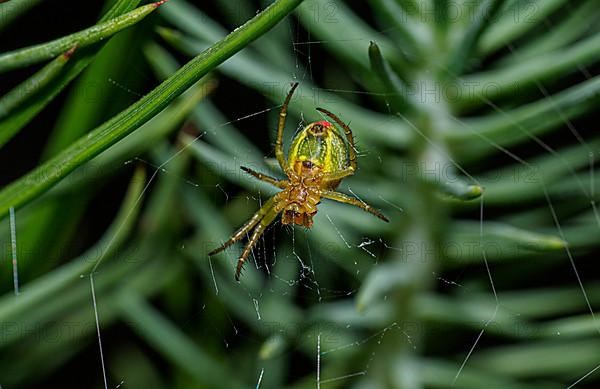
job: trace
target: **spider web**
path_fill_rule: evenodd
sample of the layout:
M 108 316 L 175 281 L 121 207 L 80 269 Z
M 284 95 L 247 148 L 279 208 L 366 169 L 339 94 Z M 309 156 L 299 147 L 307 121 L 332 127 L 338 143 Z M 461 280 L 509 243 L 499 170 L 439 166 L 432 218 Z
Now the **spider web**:
M 329 288 L 320 276 L 322 267 L 338 266 L 338 260 L 331 263 L 322 257 L 323 247 L 310 235 L 328 230 L 333 238 L 328 249 L 335 249 L 336 255 L 351 263 L 344 269 L 360 277 L 363 268 L 372 269 L 384 262 L 383 257 L 405 250 L 380 237 L 360 232 L 347 234 L 348 227 L 334 215 L 332 205 L 322 204 L 315 220 L 315 231 L 310 232 L 298 227 L 282 227 L 280 222 L 275 222 L 254 249 L 245 266 L 247 272 L 264 272 L 268 280 L 276 280 L 280 287 L 277 292 L 248 285 L 244 281 L 234 286 L 243 290 L 258 322 L 265 321 L 264 303 L 272 293 L 300 294 L 317 311 L 330 309 L 329 302 L 343 302 L 355 298 L 361 285 L 357 283 L 346 289 Z M 330 327 L 319 325 L 316 330 L 301 334 L 314 343 L 314 376 L 316 388 L 343 381 L 349 385 L 358 383 L 370 373 L 377 355 L 391 333 L 400 334 L 417 354 L 425 351 L 400 322 L 392 321 L 373 329 L 357 331 L 352 341 L 344 342 L 345 337 L 330 339 L 331 331 L 341 334 L 350 329 L 351 324 L 332 323 Z M 489 282 L 489 293 L 495 303 L 492 313 L 481 325 L 472 342 L 463 345 L 452 384 L 459 384 L 461 375 L 495 321 L 502 305 L 494 275 L 494 269 L 488 261 L 486 251 L 482 249 L 483 269 Z M 295 69 L 290 75 L 290 80 L 314 82 L 313 68 L 321 60 L 311 52 L 314 47 L 328 42 L 312 40 L 307 30 L 308 37 L 299 37 L 300 22 L 295 19 L 289 26 L 292 39 L 289 43 L 294 55 Z M 553 148 L 521 126 L 516 126 L 546 153 L 553 156 L 570 169 L 569 175 L 576 179 L 582 193 L 590 199 L 590 205 L 600 228 L 600 221 L 594 200 L 594 161 L 597 153 L 589 146 L 571 121 L 562 116 L 563 122 L 577 141 L 588 148 L 590 179 L 588 187 Z M 207 132 L 218 132 L 218 128 L 202 128 L 203 132 L 160 164 L 136 157 L 136 161 L 146 164 L 153 172 L 135 204 L 142 202 L 154 181 L 160 176 L 171 174 L 168 166 L 195 142 L 201 141 Z M 101 270 L 102 256 L 88 275 L 104 387 L 110 387 L 107 376 L 98 308 L 103 302 L 95 292 L 95 276 Z M 368 350 L 359 356 L 362 369 L 350 370 L 341 375 L 327 375 L 326 367 L 338 356 L 349 352 L 359 354 L 359 350 Z M 232 342 L 255 341 L 250 334 L 244 333 L 224 303 L 221 311 L 233 331 L 233 340 L 222 330 L 212 327 L 223 337 L 223 348 L 230 349 Z M 573 254 L 567 245 L 565 253 L 595 326 L 600 335 L 600 330 L 585 285 Z M 536 169 L 531 163 L 478 132 L 465 122 L 457 120 L 456 124 L 471 132 L 520 165 L 530 169 Z M 546 183 L 541 178 L 540 185 L 558 235 L 566 241 L 562 224 Z M 431 279 L 434 284 L 442 283 L 449 288 L 461 288 L 461 293 L 468 294 L 472 292 L 457 279 L 448 279 L 436 272 L 432 272 Z M 383 193 L 373 193 L 388 207 L 392 219 L 405 217 L 405 210 Z M 16 232 L 14 215 L 11 211 L 11 226 L 15 294 L 19 294 L 16 252 Z M 258 209 L 269 196 L 259 192 L 248 191 L 242 194 L 250 209 Z M 434 148 L 439 147 L 407 117 L 392 110 L 386 98 L 386 103 L 390 114 L 396 114 L 418 135 Z M 215 296 L 220 296 L 222 289 L 230 288 L 219 282 L 213 258 L 206 258 Z M 223 127 L 255 117 L 275 113 L 280 109 L 277 105 L 221 123 Z M 479 200 L 479 234 L 482 240 L 485 234 L 486 208 L 485 194 Z M 443 150 L 438 150 L 466 177 L 474 184 L 481 184 L 475 176 L 455 161 Z M 297 263 L 297 274 L 291 278 L 281 275 L 279 269 L 284 261 Z M 359 146 L 359 168 L 363 159 L 375 159 L 383 163 L 376 149 L 364 149 Z M 255 387 L 259 388 L 270 373 L 267 366 L 258 366 Z M 234 201 L 237 194 L 218 186 L 226 208 Z M 195 178 L 179 177 L 184 184 L 198 191 L 204 190 Z M 381 95 L 358 90 L 326 89 L 340 94 Z M 598 365 L 568 385 L 574 387 L 600 369 Z M 510 115 L 488 99 L 485 104 L 514 123 Z M 364 193 L 344 184 L 341 189 L 360 199 Z M 237 262 L 236 250 L 225 252 L 232 270 Z M 138 96 L 138 94 L 110 78 L 107 82 Z M 270 323 L 276 333 L 285 331 L 284 323 Z M 539 81 L 536 86 L 544 96 L 552 98 Z M 363 258 L 351 258 L 352 254 L 357 247 L 363 253 Z M 581 68 L 581 73 L 589 80 L 591 76 L 587 69 Z M 304 111 L 296 130 L 305 124 Z M 287 123 L 288 130 L 294 121 L 292 115 Z M 506 45 L 511 52 L 518 52 L 516 48 Z M 348 213 L 362 211 L 347 209 Z
M 321 285 L 319 268 L 323 259 L 319 258 L 319 249 L 311 238 L 310 233 L 301 228 L 287 226 L 283 229 L 279 221 L 270 228 L 270 233 L 262 236 L 261 241 L 254 249 L 246 265 L 247 271 L 265 271 L 268 277 L 278 281 L 292 293 L 294 288 L 300 286 L 300 295 L 313 297 L 312 304 L 326 306 L 327 302 L 352 298 L 356 295 L 359 285 L 346 290 L 330 289 Z M 350 383 L 369 374 L 379 346 L 384 343 L 389 332 L 399 332 L 416 352 L 421 352 L 411 336 L 398 322 L 391 322 L 371 334 L 345 344 L 323 342 L 327 331 L 319 327 L 316 332 L 303 335 L 316 340 L 314 377 L 316 387 L 344 380 Z M 378 266 L 380 260 L 389 250 L 402 251 L 401 247 L 395 247 L 378 237 L 346 237 L 335 217 L 329 216 L 328 207 L 324 205 L 315 219 L 315 225 L 327 225 L 337 238 L 331 243 L 341 252 L 359 248 L 372 260 L 371 266 Z M 300 40 L 297 34 L 301 29 L 297 20 L 289 26 L 296 67 L 290 78 L 296 81 L 309 80 L 313 83 L 313 66 L 320 58 L 313 58 L 312 47 L 328 42 L 311 40 L 309 30 L 305 41 Z M 488 329 L 495 321 L 501 305 L 492 270 L 483 249 L 481 253 L 494 302 L 494 311 L 484 323 L 471 344 L 465 344 L 463 359 L 457 367 L 453 383 L 458 381 L 463 370 L 477 350 Z M 364 368 L 336 376 L 323 376 L 322 364 L 327 364 L 329 360 L 339 354 L 367 346 L 370 351 L 364 354 L 363 363 Z M 264 320 L 261 311 L 261 303 L 269 291 L 250 287 L 243 282 L 238 286 L 245 291 L 258 321 Z M 566 247 L 566 253 L 591 316 L 596 320 L 593 310 L 570 249 Z M 540 183 L 558 234 L 565 240 L 561 224 L 548 191 L 546 183 L 542 179 Z M 285 278 L 278 274 L 278 261 L 297 261 L 298 270 L 296 278 Z M 533 169 L 529 162 L 489 139 L 483 139 L 522 166 Z M 159 166 L 153 166 L 154 172 L 144 192 L 158 174 L 169 174 L 167 167 L 186 148 L 183 148 Z M 546 152 L 560 158 L 556 151 L 525 128 L 517 126 Z M 571 168 L 570 174 L 579 181 L 581 191 L 589 197 L 591 206 L 597 216 L 593 195 L 593 182 L 589 183 L 591 194 Z M 245 195 L 250 208 L 258 209 L 266 199 L 259 191 L 257 195 Z M 377 197 L 397 212 L 393 217 L 403 217 L 404 210 L 391 199 L 377 193 Z M 419 130 L 417 126 L 401 113 L 397 113 L 413 130 L 433 147 L 438 146 Z M 484 237 L 485 195 L 480 198 L 479 213 L 480 238 Z M 279 110 L 278 105 L 268 109 L 252 113 L 223 124 L 227 125 L 258 115 L 263 115 Z M 572 123 L 563 117 L 563 122 L 580 144 L 587 145 Z M 481 183 L 447 154 L 446 156 L 457 169 L 475 184 Z M 215 294 L 219 296 L 219 283 L 216 278 L 212 260 L 207 258 Z M 458 282 L 446 279 L 434 272 L 430 277 L 452 287 L 463 287 Z M 258 369 L 256 388 L 261 387 L 263 379 L 270 372 L 263 366 Z M 359 152 L 359 165 L 362 158 L 382 158 L 373 150 Z M 512 121 L 509 115 L 491 101 L 486 100 L 485 104 Z M 328 89 L 329 92 L 378 95 L 357 90 Z M 224 312 L 234 331 L 235 336 L 243 336 L 231 316 Z M 599 369 L 599 364 L 568 387 L 573 387 Z M 92 272 L 90 279 L 95 315 L 98 323 L 96 301 Z M 594 178 L 593 151 L 588 147 L 590 154 L 590 181 Z M 220 186 L 227 207 L 234 197 Z M 232 269 L 237 261 L 236 252 L 227 254 Z M 98 339 L 101 359 L 104 365 L 100 328 L 98 324 Z M 291 241 L 291 247 L 287 250 L 276 243 L 282 240 Z M 481 137 L 479 133 L 459 120 L 458 124 Z M 547 97 L 551 96 L 538 81 L 537 88 Z M 357 261 L 351 259 L 358 277 L 361 271 Z M 304 111 L 296 130 L 301 129 L 305 123 Z M 347 186 L 347 191 L 360 200 L 360 195 Z M 587 78 L 592 78 L 584 67 L 581 71 Z M 224 338 L 224 348 L 230 348 L 230 342 Z M 206 132 L 202 132 L 193 142 L 200 140 Z M 389 103 L 386 98 L 389 113 L 394 114 Z M 515 52 L 515 48 L 509 45 L 510 51 Z M 191 179 L 186 181 L 196 186 Z M 288 120 L 288 129 L 292 120 Z

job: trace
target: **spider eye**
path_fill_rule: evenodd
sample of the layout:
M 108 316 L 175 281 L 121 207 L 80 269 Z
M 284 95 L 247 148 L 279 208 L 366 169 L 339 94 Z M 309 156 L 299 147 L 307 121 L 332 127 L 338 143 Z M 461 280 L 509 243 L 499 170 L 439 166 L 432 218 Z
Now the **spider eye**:
M 303 161 L 302 163 L 303 167 L 311 169 L 309 168 L 312 168 L 314 166 L 312 162 L 307 160 L 308 161 Z
M 322 125 L 317 123 L 312 126 L 310 130 L 311 133 L 316 136 L 322 136 L 324 132 L 324 129 Z

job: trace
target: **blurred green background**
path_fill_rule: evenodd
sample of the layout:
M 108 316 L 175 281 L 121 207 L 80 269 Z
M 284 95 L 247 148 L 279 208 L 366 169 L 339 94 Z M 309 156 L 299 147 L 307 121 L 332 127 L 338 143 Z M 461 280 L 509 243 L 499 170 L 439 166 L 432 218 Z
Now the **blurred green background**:
M 596 0 L 492 0 L 470 1 L 434 0 L 280 0 L 260 14 L 272 1 L 239 0 L 210 2 L 171 0 L 155 11 L 138 0 L 97 2 L 13 0 L 0 4 L 0 110 L 2 249 L 0 280 L 0 386 L 5 389 L 43 386 L 110 388 L 349 388 L 529 388 L 596 387 L 600 382 L 600 293 L 597 258 L 600 243 L 598 111 L 600 104 L 600 9 Z M 284 140 L 286 151 L 296 131 L 321 117 L 314 107 L 324 107 L 349 122 L 358 141 L 358 173 L 342 182 L 340 190 L 376 206 L 392 220 L 387 224 L 358 209 L 324 200 L 311 230 L 274 223 L 254 250 L 239 284 L 233 276 L 241 244 L 209 260 L 207 253 L 222 243 L 276 191 L 241 172 L 240 164 L 281 178 L 273 150 L 279 108 L 293 80 L 301 83 L 290 107 Z M 18 262 L 18 292 L 15 283 L 15 254 Z

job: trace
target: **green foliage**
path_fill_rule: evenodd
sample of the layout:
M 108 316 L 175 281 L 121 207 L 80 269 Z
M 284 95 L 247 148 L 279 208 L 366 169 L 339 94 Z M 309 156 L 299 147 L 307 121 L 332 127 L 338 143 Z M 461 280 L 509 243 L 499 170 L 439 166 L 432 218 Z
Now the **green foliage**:
M 159 3 L 154 3 L 139 8 L 128 13 L 73 34 L 45 43 L 17 50 L 0 55 L 0 72 L 6 72 L 21 67 L 29 66 L 55 57 L 64 52 L 80 47 L 85 47 L 108 37 L 138 22 L 150 13 L 158 8 Z
M 61 383 L 65 376 L 84 377 L 91 386 L 177 387 L 348 387 L 363 388 L 482 387 L 549 388 L 598 383 L 600 325 L 594 312 L 600 304 L 597 271 L 600 176 L 595 170 L 600 142 L 595 126 L 600 99 L 598 6 L 594 0 L 369 1 L 358 4 L 336 0 L 277 0 L 257 14 L 253 1 L 219 1 L 209 10 L 182 0 L 171 0 L 150 16 L 159 3 L 140 6 L 140 0 L 107 1 L 101 19 L 88 29 L 0 55 L 0 73 L 24 67 L 32 70 L 0 99 L 0 148 L 23 156 L 16 166 L 19 172 L 35 167 L 0 190 L 0 211 L 6 226 L 0 234 L 5 247 L 0 298 L 0 384 L 6 388 Z M 284 144 L 288 147 L 292 128 L 321 118 L 314 107 L 325 107 L 349 123 L 359 141 L 359 171 L 339 188 L 379 207 L 392 221 L 388 225 L 359 210 L 323 200 L 311 231 L 273 227 L 257 248 L 239 284 L 232 277 L 239 245 L 216 260 L 207 256 L 277 190 L 240 172 L 243 165 L 281 178 L 272 150 L 278 110 L 292 80 L 301 84 L 290 106 Z M 38 1 L 14 0 L 0 4 L 0 31 L 27 22 Z M 12 249 L 8 213 L 15 208 L 21 294 L 14 296 L 11 270 Z M 41 152 L 20 142 L 41 137 Z M 89 99 L 90 86 L 111 85 Z M 101 366 L 98 333 L 103 338 Z

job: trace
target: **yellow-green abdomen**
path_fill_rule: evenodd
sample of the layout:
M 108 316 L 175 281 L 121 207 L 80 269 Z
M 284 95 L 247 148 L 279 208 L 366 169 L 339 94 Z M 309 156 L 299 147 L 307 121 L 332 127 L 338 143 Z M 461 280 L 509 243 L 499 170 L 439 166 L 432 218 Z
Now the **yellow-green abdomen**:
M 331 123 L 324 121 L 308 124 L 294 139 L 289 152 L 288 165 L 293 169 L 297 161 L 309 161 L 314 165 L 321 167 L 321 171 L 326 174 L 336 172 L 344 169 L 349 165 L 348 146 L 336 128 Z

